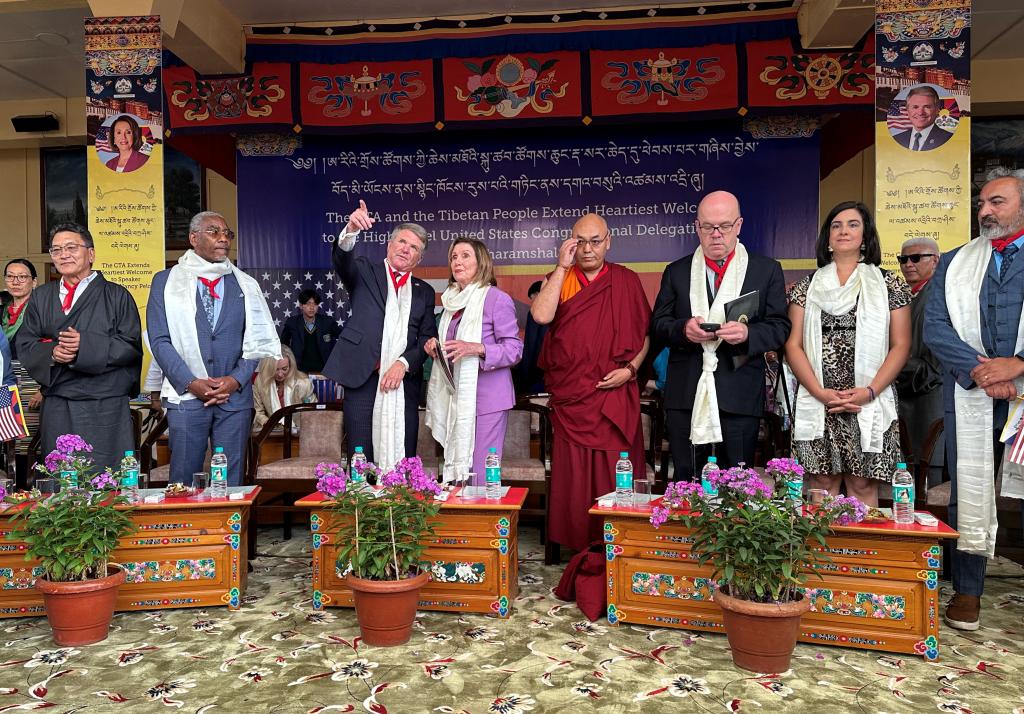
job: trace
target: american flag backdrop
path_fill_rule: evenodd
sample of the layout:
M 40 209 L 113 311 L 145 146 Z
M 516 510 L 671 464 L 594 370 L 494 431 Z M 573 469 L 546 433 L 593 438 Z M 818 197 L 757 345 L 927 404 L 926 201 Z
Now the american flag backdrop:
M 299 308 L 298 295 L 304 289 L 308 288 L 317 290 L 321 297 L 320 312 L 336 321 L 341 327 L 351 314 L 351 308 L 347 293 L 333 270 L 292 268 L 276 268 L 272 269 L 251 269 L 246 271 L 258 281 L 269 306 L 279 333 L 283 327 L 285 320 L 290 316 L 297 313 Z

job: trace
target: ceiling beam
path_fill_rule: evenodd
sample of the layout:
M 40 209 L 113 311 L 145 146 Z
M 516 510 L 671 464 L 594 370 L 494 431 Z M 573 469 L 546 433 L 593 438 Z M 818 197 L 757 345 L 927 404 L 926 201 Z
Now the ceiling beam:
M 241 21 L 228 10 L 220 0 L 88 0 L 94 16 L 119 16 L 160 15 L 164 46 L 201 74 L 236 74 L 244 71 L 245 37 Z
M 798 11 L 798 24 L 802 45 L 806 49 L 851 47 L 861 40 L 865 34 L 874 25 L 875 9 L 873 0 L 804 0 Z

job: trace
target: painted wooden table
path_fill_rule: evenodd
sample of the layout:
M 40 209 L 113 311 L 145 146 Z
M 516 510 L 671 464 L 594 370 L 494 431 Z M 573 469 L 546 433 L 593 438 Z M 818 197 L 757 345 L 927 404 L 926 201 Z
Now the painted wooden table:
M 959 534 L 941 521 L 937 526 L 901 525 L 890 522 L 835 528 L 825 547 L 815 548 L 832 559 L 816 567 L 821 579 L 812 574 L 807 582 L 813 608 L 803 616 L 799 638 L 802 642 L 923 655 L 928 660 L 938 659 L 939 610 L 937 581 L 942 559 L 941 539 L 957 538 Z M 713 602 L 713 584 L 710 567 L 700 567 L 690 552 L 693 532 L 672 520 L 656 530 L 649 522 L 650 506 L 629 508 L 595 506 L 589 513 L 603 517 L 607 583 L 607 617 L 611 624 L 625 623 L 724 632 L 720 608 Z
M 119 593 L 116 609 L 120 611 L 220 606 L 239 610 L 247 581 L 247 526 L 251 507 L 261 488 L 249 486 L 231 489 L 245 495 L 241 500 L 222 499 L 201 501 L 193 498 L 167 498 L 161 503 L 133 506 L 132 519 L 139 528 L 121 540 L 111 559 L 125 567 L 126 580 Z M 41 572 L 36 562 L 24 559 L 25 543 L 5 538 L 11 529 L 8 510 L 0 512 L 0 617 L 44 615 L 41 594 L 33 587 L 36 576 Z
M 518 555 L 518 516 L 527 495 L 527 488 L 511 488 L 501 500 L 463 499 L 457 489 L 442 506 L 436 521 L 435 536 L 430 539 L 424 556 L 431 564 L 431 580 L 422 590 L 418 608 L 425 610 L 491 613 L 507 618 L 512 612 L 511 603 L 518 593 L 517 559 Z M 327 606 L 353 607 L 352 593 L 338 574 L 335 564 L 337 557 L 335 518 L 322 494 L 316 493 L 299 500 L 296 505 L 311 508 L 313 600 L 315 610 Z

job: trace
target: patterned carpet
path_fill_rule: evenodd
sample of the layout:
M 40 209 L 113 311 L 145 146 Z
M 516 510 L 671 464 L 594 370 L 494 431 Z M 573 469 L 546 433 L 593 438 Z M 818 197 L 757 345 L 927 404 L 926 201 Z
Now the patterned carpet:
M 409 645 L 383 650 L 361 645 L 353 612 L 340 608 L 317 613 L 310 608 L 308 533 L 281 542 L 279 530 L 261 533 L 258 557 L 243 610 L 180 610 L 116 615 L 109 640 L 89 647 L 56 650 L 44 618 L 0 620 L 4 650 L 0 657 L 0 712 L 48 709 L 61 712 L 243 712 L 247 714 L 314 714 L 320 712 L 417 712 L 518 714 L 522 712 L 661 712 L 669 709 L 705 712 L 815 711 L 882 713 L 939 711 L 969 713 L 1024 712 L 1024 571 L 1010 563 L 990 569 L 980 631 L 966 635 L 943 628 L 940 662 L 830 647 L 798 645 L 790 672 L 759 676 L 733 668 L 724 636 L 589 623 L 573 604 L 559 602 L 550 594 L 561 569 L 543 567 L 535 532 L 524 528 L 520 570 L 522 592 L 512 619 L 421 612 Z

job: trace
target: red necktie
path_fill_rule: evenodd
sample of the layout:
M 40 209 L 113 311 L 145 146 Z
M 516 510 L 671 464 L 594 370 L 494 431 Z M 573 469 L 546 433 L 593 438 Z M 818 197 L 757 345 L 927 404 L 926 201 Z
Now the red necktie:
M 411 273 L 407 272 L 399 277 L 398 272 L 389 268 L 389 273 L 397 295 L 400 289 L 407 283 Z
M 217 279 L 211 280 L 201 277 L 197 278 L 208 288 L 209 294 L 213 299 L 219 299 L 219 295 L 217 293 L 215 289 L 221 279 L 219 276 Z
M 709 258 L 705 257 L 706 266 L 715 273 L 714 287 L 716 291 L 718 290 L 728 267 L 735 253 L 734 251 L 728 255 L 720 266 L 717 262 Z
M 991 244 L 993 249 L 1001 253 L 1005 250 L 1006 246 L 1014 242 L 1023 236 L 1024 236 L 1024 230 L 1023 230 L 1015 234 L 996 239 L 991 240 Z
M 80 282 L 73 285 L 68 284 L 65 280 L 63 284 L 66 290 L 66 294 L 62 306 L 63 313 L 68 313 L 71 309 L 73 302 L 74 295 L 78 286 L 81 284 Z

